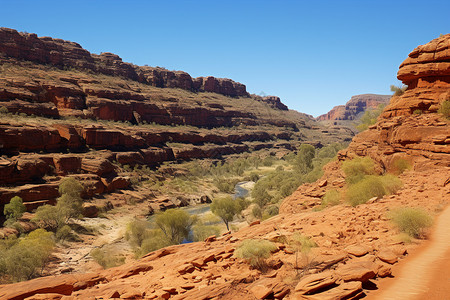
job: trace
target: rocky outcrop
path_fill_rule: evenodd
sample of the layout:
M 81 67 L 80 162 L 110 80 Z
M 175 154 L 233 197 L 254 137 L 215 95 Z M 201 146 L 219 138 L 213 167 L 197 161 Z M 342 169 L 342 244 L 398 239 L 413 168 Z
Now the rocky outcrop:
M 372 109 L 376 108 L 380 105 L 386 105 L 389 103 L 391 96 L 387 95 L 363 94 L 359 95 L 352 96 L 350 100 L 344 105 L 336 106 L 326 114 L 320 116 L 316 118 L 318 121 L 335 120 L 353 120 L 357 119 L 359 115 L 368 109 Z
M 198 91 L 211 92 L 235 97 L 240 96 L 248 96 L 245 85 L 233 81 L 229 79 L 209 77 L 192 78 L 188 73 L 180 71 L 170 71 L 163 68 L 141 67 L 128 63 L 123 62 L 118 55 L 106 52 L 99 55 L 91 54 L 77 43 L 49 37 L 39 37 L 35 34 L 21 33 L 9 28 L 0 28 L 0 52 L 9 57 L 30 61 L 42 64 L 49 64 L 64 68 L 75 68 L 87 70 L 107 75 L 123 77 L 153 86 L 164 88 L 178 88 L 193 91 Z M 75 96 L 69 99 L 65 99 L 66 103 L 82 105 L 82 97 Z M 61 90 L 55 90 L 54 97 L 57 97 Z
M 425 113 L 435 113 L 439 108 L 440 103 L 450 98 L 450 34 L 446 34 L 424 45 L 419 46 L 410 53 L 408 57 L 400 66 L 397 76 L 408 87 L 403 95 L 393 97 L 389 106 L 387 106 L 383 114 L 385 118 L 396 116 L 409 116 L 415 111 L 419 111 Z
M 258 101 L 268 104 L 270 107 L 281 110 L 288 110 L 288 107 L 284 104 L 282 103 L 280 98 L 276 96 L 264 96 L 252 95 L 253 98 Z
M 418 171 L 439 166 L 450 167 L 450 131 L 449 120 L 436 112 L 440 104 L 450 96 L 450 81 L 449 72 L 445 67 L 450 68 L 449 64 L 443 62 L 448 55 L 450 40 L 450 33 L 415 49 L 401 65 L 398 72 L 398 77 L 408 88 L 401 96 L 393 96 L 390 103 L 383 111 L 376 124 L 355 136 L 348 148 L 339 152 L 338 157 L 340 162 L 360 156 L 367 156 L 377 162 L 380 172 L 397 172 L 397 161 L 404 161 L 414 169 Z M 292 195 L 283 202 L 280 208 L 280 212 L 290 212 L 297 211 L 320 204 L 322 197 L 328 189 L 340 189 L 346 184 L 339 162 L 329 164 L 325 167 L 325 174 L 318 182 L 302 186 Z M 418 68 L 417 74 L 409 71 L 412 64 Z M 418 109 L 422 109 L 420 114 L 411 112 Z

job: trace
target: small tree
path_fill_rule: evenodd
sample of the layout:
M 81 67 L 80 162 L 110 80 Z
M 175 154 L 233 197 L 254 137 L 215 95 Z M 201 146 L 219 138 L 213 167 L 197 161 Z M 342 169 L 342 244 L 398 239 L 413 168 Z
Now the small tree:
M 38 223 L 40 227 L 48 229 L 54 232 L 69 222 L 71 218 L 80 218 L 82 211 L 82 202 L 81 193 L 83 189 L 82 185 L 75 179 L 70 177 L 66 177 L 61 182 L 59 186 L 59 191 L 61 195 L 57 200 L 56 206 L 46 205 L 37 208 L 35 216 L 33 220 Z
M 233 200 L 230 196 L 227 197 L 214 199 L 210 207 L 211 208 L 211 212 L 220 217 L 225 224 L 227 228 L 228 231 L 229 229 L 229 222 L 233 221 L 234 216 L 242 211 L 242 208 L 237 201 Z
M 5 215 L 7 219 L 11 219 L 15 221 L 21 217 L 26 210 L 26 208 L 24 204 L 23 203 L 23 199 L 18 196 L 13 196 L 15 197 L 11 198 L 10 202 L 4 206 L 4 215 Z
M 175 209 L 169 209 L 164 212 L 157 213 L 155 220 L 156 225 L 161 229 L 171 244 L 180 244 L 183 240 L 188 238 L 191 228 L 196 222 L 196 217 L 191 216 L 185 211 L 176 207 Z
M 295 160 L 295 166 L 298 171 L 302 174 L 306 174 L 312 170 L 313 168 L 313 160 L 315 156 L 315 149 L 312 145 L 306 144 L 302 144 L 299 148 L 296 159 Z

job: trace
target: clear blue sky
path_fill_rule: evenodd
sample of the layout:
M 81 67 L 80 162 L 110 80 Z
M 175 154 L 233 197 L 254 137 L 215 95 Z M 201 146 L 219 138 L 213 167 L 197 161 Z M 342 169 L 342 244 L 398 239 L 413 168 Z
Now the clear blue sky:
M 247 0 L 121 1 L 92 1 L 0 0 L 0 26 L 78 42 L 92 53 L 109 52 L 117 53 L 125 61 L 141 65 L 160 66 L 173 70 L 183 70 L 195 77 L 209 75 L 228 78 L 244 83 L 250 93 L 262 93 L 279 96 L 290 108 L 316 116 L 326 112 L 334 106 L 345 103 L 353 95 L 365 93 L 389 94 L 389 84 L 397 84 L 396 75 L 399 65 L 415 47 L 450 31 L 450 0 L 406 1 L 329 1 Z

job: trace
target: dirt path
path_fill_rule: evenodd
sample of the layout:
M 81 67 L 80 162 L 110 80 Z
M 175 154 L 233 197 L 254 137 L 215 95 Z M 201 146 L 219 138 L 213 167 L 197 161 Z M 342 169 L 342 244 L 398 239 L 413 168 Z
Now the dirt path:
M 399 300 L 414 300 L 423 299 L 432 300 L 450 299 L 450 261 L 449 257 L 450 253 L 450 206 L 448 206 L 439 216 L 436 221 L 430 241 L 426 243 L 421 251 L 415 255 L 409 260 L 407 260 L 392 283 L 384 289 L 368 298 L 368 299 Z

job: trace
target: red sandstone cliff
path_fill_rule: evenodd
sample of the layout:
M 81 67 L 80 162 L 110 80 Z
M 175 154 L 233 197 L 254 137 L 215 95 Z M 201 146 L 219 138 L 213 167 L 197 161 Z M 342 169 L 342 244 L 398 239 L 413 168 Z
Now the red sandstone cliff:
M 359 114 L 364 112 L 365 110 L 377 108 L 380 104 L 387 105 L 391 97 L 392 96 L 386 95 L 367 94 L 358 95 L 352 96 L 350 100 L 344 105 L 336 106 L 326 114 L 321 115 L 316 118 L 318 121 L 333 120 L 355 120 Z

